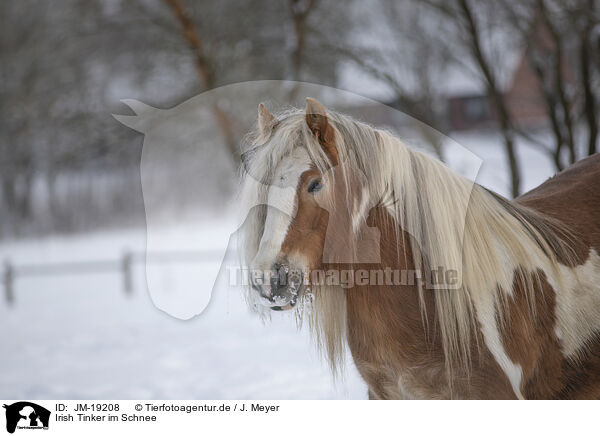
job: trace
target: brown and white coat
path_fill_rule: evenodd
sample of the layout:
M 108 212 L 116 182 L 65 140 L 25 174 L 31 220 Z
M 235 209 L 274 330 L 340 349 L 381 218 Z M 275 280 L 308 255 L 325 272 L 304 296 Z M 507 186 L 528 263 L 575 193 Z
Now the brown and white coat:
M 267 269 L 279 264 L 302 271 L 348 269 L 348 262 L 336 262 L 336 256 L 323 257 L 327 247 L 337 247 L 341 258 L 358 249 L 362 235 L 372 229 L 379 230 L 378 263 L 365 262 L 358 256 L 351 269 L 431 270 L 439 267 L 460 272 L 460 288 L 427 290 L 418 285 L 358 284 L 349 289 L 307 283 L 303 296 L 314 295 L 311 310 L 303 315 L 304 299 L 295 307 L 308 321 L 335 368 L 340 362 L 347 344 L 358 369 L 368 386 L 371 399 L 423 398 L 465 398 L 548 399 L 600 398 L 600 189 L 600 156 L 592 156 L 574 165 L 532 191 L 510 202 L 459 176 L 435 160 L 409 149 L 391 134 L 329 111 L 316 101 L 308 98 L 306 111 L 292 111 L 276 117 L 260 106 L 257 136 L 244 158 L 246 171 L 242 193 L 247 202 L 260 205 L 247 220 L 244 244 L 245 260 L 252 269 Z M 260 290 L 262 297 L 271 297 L 275 290 L 266 286 Z M 365 179 L 354 177 L 346 168 L 357 169 Z M 315 181 L 324 188 L 315 193 Z M 339 177 L 326 177 L 338 169 Z M 292 308 L 288 298 L 283 308 Z

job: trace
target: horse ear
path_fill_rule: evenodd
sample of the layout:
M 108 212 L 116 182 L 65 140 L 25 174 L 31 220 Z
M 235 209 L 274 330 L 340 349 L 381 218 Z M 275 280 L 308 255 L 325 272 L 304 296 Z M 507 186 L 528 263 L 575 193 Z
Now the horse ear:
M 121 102 L 126 105 L 134 111 L 137 116 L 141 115 L 154 113 L 159 111 L 159 109 L 155 108 L 135 99 L 120 99 Z
M 111 114 L 115 119 L 128 127 L 140 132 L 145 133 L 147 127 L 152 125 L 152 124 L 158 117 L 161 111 L 160 109 L 155 108 L 137 100 L 129 99 L 122 99 L 121 102 L 128 106 L 137 115 L 125 115 Z
M 308 97 L 310 98 L 306 98 L 306 122 L 310 130 L 317 138 L 319 142 L 334 164 L 337 164 L 337 150 L 334 141 L 334 133 L 333 128 L 329 122 L 325 107 L 315 99 Z
M 258 124 L 261 135 L 267 135 L 271 130 L 278 122 L 277 118 L 266 108 L 265 104 L 261 102 L 258 106 Z

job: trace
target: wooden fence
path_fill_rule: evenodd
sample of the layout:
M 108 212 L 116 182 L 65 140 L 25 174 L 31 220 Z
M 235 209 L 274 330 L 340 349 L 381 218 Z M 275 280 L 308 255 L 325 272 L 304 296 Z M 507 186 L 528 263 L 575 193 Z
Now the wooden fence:
M 121 274 L 123 292 L 127 295 L 133 293 L 133 277 L 132 272 L 133 264 L 137 262 L 156 263 L 197 263 L 221 260 L 224 252 L 207 250 L 205 251 L 176 251 L 147 253 L 141 252 L 124 251 L 119 259 L 107 260 L 93 260 L 27 264 L 15 265 L 9 260 L 5 260 L 2 275 L 2 281 L 6 303 L 12 306 L 15 302 L 15 286 L 18 278 L 25 277 L 66 275 L 80 275 L 115 272 Z

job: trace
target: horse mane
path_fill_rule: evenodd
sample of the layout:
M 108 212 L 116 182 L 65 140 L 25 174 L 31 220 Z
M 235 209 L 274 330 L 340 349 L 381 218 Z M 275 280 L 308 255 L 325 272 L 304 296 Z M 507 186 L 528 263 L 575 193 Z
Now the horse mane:
M 556 283 L 561 283 L 559 263 L 575 264 L 573 251 L 569 249 L 569 233 L 556 221 L 528 207 L 506 199 L 453 172 L 442 163 L 424 154 L 409 148 L 398 138 L 388 131 L 375 128 L 344 115 L 329 111 L 328 117 L 335 130 L 335 140 L 341 162 L 347 162 L 346 167 L 359 169 L 366 177 L 367 190 L 376 205 L 381 198 L 392 199 L 384 204 L 396 223 L 395 228 L 403 230 L 412 237 L 410 253 L 417 269 L 439 267 L 458 272 L 460 285 L 455 289 L 438 289 L 434 291 L 435 311 L 447 367 L 450 371 L 457 366 L 468 368 L 479 318 L 492 317 L 495 326 L 496 310 L 502 310 L 508 296 L 512 295 L 515 280 L 519 280 L 531 299 L 541 273 Z M 304 110 L 291 110 L 278 115 L 279 123 L 266 139 L 255 133 L 249 137 L 245 162 L 246 170 L 251 176 L 244 177 L 241 196 L 254 204 L 266 203 L 267 187 L 255 180 L 268 181 L 280 161 L 296 147 L 305 147 L 318 169 L 325 171 L 329 165 L 328 158 L 306 126 Z M 298 306 L 297 313 L 300 320 L 307 318 L 310 328 L 334 370 L 343 364 L 346 341 L 346 303 L 344 289 L 332 287 L 313 287 L 314 302 L 308 298 Z M 256 211 L 248 220 L 242 250 L 247 265 L 257 252 L 266 214 L 266 207 Z M 423 305 L 423 293 L 428 291 L 418 288 Z

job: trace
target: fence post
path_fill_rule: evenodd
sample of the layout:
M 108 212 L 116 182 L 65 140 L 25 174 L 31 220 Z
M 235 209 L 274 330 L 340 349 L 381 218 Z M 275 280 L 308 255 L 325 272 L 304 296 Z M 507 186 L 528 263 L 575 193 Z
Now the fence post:
M 121 266 L 123 277 L 123 287 L 125 294 L 129 295 L 133 293 L 132 270 L 132 254 L 129 252 L 124 252 L 122 257 Z
M 13 289 L 14 281 L 14 270 L 10 262 L 11 261 L 6 260 L 4 264 L 4 277 L 3 277 L 5 292 L 5 298 L 8 305 L 14 305 L 14 287 Z

